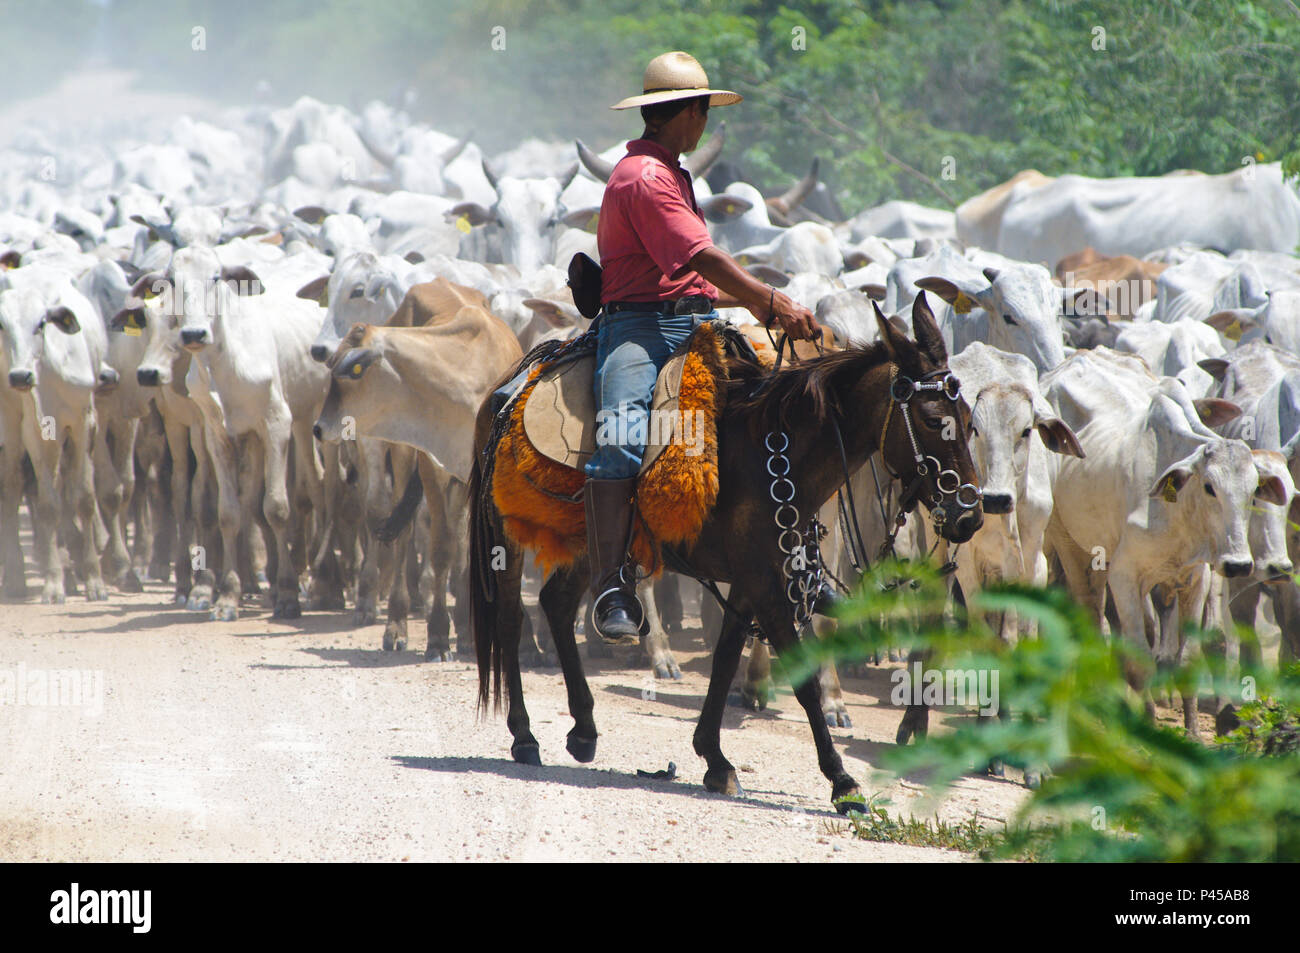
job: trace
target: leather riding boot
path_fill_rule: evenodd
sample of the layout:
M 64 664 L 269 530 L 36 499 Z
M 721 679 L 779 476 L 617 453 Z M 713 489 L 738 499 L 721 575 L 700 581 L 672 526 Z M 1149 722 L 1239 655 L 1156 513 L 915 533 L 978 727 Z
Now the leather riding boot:
M 633 495 L 636 477 L 622 479 L 587 479 L 584 485 L 584 504 L 592 585 L 593 613 L 597 633 L 607 644 L 632 644 L 638 642 L 640 625 L 644 614 L 634 589 L 625 582 L 622 574 L 629 542 L 633 513 Z

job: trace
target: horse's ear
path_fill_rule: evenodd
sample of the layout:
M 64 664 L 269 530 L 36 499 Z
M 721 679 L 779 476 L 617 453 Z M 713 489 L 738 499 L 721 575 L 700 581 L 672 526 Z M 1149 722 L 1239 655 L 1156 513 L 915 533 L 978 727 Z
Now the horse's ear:
M 872 305 L 878 326 L 880 340 L 886 349 L 891 361 L 898 363 L 900 350 L 903 344 L 907 343 L 906 335 L 899 332 L 884 315 L 876 301 L 872 299 Z
M 924 354 L 936 365 L 943 366 L 947 364 L 948 354 L 940 331 L 926 299 L 926 293 L 922 290 L 914 300 L 912 314 L 912 324 L 917 343 Z

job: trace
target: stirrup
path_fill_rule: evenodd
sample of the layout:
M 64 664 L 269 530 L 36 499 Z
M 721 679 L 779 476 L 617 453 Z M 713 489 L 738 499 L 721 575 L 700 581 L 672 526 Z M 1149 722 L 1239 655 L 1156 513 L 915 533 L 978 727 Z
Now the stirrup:
M 607 645 L 629 645 L 639 643 L 642 630 L 645 626 L 646 620 L 644 608 L 635 592 L 615 586 L 606 589 L 596 596 L 592 604 L 592 622 L 597 634 Z M 602 612 L 602 602 L 612 595 L 625 597 L 637 609 L 637 617 L 633 625 L 635 631 L 631 634 L 608 636 L 600 629 L 600 619 Z M 627 608 L 626 602 L 610 608 L 610 611 Z

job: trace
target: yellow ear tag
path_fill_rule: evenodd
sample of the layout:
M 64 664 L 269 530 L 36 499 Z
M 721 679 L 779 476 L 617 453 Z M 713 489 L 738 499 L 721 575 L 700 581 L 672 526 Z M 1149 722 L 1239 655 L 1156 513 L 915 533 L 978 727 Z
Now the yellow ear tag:
M 1172 481 L 1167 479 L 1164 484 L 1162 496 L 1165 502 L 1172 503 L 1176 502 L 1178 493 L 1177 489 L 1173 486 Z
M 975 306 L 975 301 L 963 292 L 959 292 L 953 303 L 954 312 L 961 314 L 969 313 Z
M 141 329 L 132 325 L 128 324 L 123 327 L 123 332 L 129 336 L 141 336 Z
M 595 231 L 598 225 L 599 219 L 599 212 L 593 214 L 586 226 L 586 230 L 591 231 Z
M 741 265 L 748 265 L 750 261 L 749 257 L 745 255 L 739 255 L 736 259 L 737 263 Z
M 1234 320 L 1231 324 L 1226 327 L 1223 332 L 1224 336 L 1230 340 L 1236 341 L 1240 339 L 1243 333 L 1243 329 L 1239 320 Z
M 359 377 L 363 372 L 362 363 L 358 362 L 352 365 L 351 371 L 352 377 Z
M 463 214 L 457 218 L 455 223 L 457 228 L 463 233 L 467 234 L 473 229 L 467 215 Z
M 734 212 L 735 208 L 734 204 L 728 203 L 725 207 L 725 213 L 730 214 Z

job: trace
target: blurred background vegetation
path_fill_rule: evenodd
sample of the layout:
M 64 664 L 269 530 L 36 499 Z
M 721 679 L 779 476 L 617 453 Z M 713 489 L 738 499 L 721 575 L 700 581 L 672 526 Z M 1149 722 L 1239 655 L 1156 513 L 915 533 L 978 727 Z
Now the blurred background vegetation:
M 716 115 L 727 120 L 731 155 L 761 187 L 775 187 L 804 172 L 813 153 L 824 158 L 825 175 L 851 210 L 902 196 L 944 208 L 1031 166 L 1047 174 L 1146 175 L 1184 168 L 1220 173 L 1256 161 L 1286 160 L 1291 171 L 1300 171 L 1300 7 L 1292 0 L 1118 0 L 1084 3 L 1067 0 L 697 0 L 687 8 L 639 0 L 184 0 L 0 0 L 0 54 L 9 98 L 41 92 L 65 73 L 93 65 L 135 69 L 144 87 L 201 94 L 229 103 L 287 103 L 303 93 L 356 107 L 375 97 L 408 104 L 411 115 L 454 135 L 470 131 L 490 154 L 531 135 L 564 140 L 578 136 L 601 148 L 639 133 L 636 118 L 605 107 L 639 88 L 643 65 L 655 54 L 680 47 L 700 58 L 715 85 L 743 92 L 746 102 Z M 193 28 L 203 27 L 206 50 L 192 50 Z

